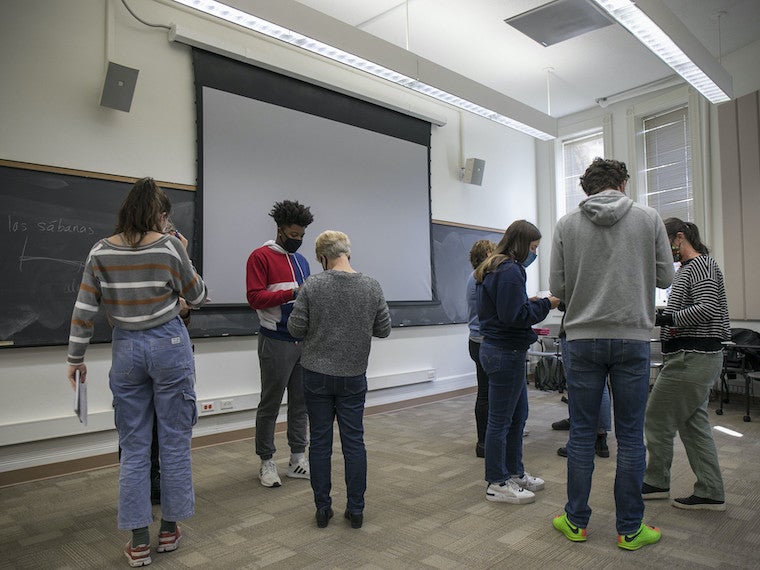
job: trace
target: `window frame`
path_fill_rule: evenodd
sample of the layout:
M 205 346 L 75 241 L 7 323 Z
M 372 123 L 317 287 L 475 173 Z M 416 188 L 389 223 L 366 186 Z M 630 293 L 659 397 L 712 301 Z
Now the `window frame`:
M 640 204 L 647 205 L 644 120 L 653 116 L 683 107 L 687 107 L 691 152 L 691 172 L 694 221 L 707 241 L 711 238 L 711 229 L 707 224 L 707 197 L 705 187 L 705 159 L 703 151 L 703 142 L 707 132 L 703 123 L 707 113 L 703 112 L 702 97 L 690 86 L 682 86 L 628 107 L 627 112 L 628 123 L 627 127 L 629 152 L 628 167 L 630 178 L 627 188 L 627 194 Z
M 554 198 L 551 203 L 551 212 L 552 226 L 559 220 L 561 211 L 560 202 L 564 205 L 565 198 L 564 175 L 564 143 L 593 135 L 601 132 L 603 139 L 603 152 L 605 157 L 612 156 L 612 115 L 608 113 L 599 118 L 590 119 L 561 127 L 558 138 L 554 141 L 555 174 L 554 187 Z

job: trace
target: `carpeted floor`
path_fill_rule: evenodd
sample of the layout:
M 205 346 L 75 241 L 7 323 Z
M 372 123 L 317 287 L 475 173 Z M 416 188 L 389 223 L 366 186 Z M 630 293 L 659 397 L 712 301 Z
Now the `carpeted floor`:
M 316 527 L 309 481 L 283 478 L 282 488 L 262 488 L 257 478 L 258 461 L 250 440 L 215 445 L 193 451 L 197 515 L 181 524 L 184 535 L 177 552 L 152 555 L 154 568 L 329 568 L 333 569 L 458 568 L 617 568 L 760 568 L 760 413 L 754 405 L 755 422 L 744 423 L 741 401 L 732 402 L 721 417 L 711 412 L 711 421 L 744 434 L 740 438 L 715 431 L 727 493 L 727 512 L 685 511 L 673 508 L 668 501 L 648 501 L 645 520 L 663 529 L 661 542 L 630 553 L 616 547 L 613 492 L 616 441 L 610 436 L 611 459 L 597 459 L 590 506 L 594 509 L 586 543 L 571 543 L 550 527 L 553 515 L 561 514 L 565 500 L 565 460 L 555 454 L 568 432 L 551 431 L 550 424 L 568 413 L 558 394 L 530 390 L 531 412 L 524 452 L 526 469 L 547 481 L 534 504 L 518 506 L 486 502 L 482 459 L 475 458 L 474 394 L 365 417 L 369 470 L 364 527 L 354 531 L 341 516 L 346 501 L 338 437 L 333 464 L 333 499 L 336 516 L 325 530 Z M 0 488 L 0 568 L 128 568 L 122 549 L 130 534 L 115 529 L 118 469 L 114 467 Z M 676 496 L 690 495 L 694 479 L 678 439 L 671 488 Z M 275 457 L 284 476 L 287 454 L 283 450 Z M 284 434 L 278 432 L 277 445 L 286 450 Z M 151 529 L 154 544 L 159 525 L 155 522 Z

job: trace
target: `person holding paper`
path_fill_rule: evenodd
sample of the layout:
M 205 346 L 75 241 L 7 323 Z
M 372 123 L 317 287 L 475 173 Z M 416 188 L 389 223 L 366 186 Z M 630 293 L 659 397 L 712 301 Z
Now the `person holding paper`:
M 150 454 L 155 414 L 160 453 L 162 517 L 157 546 L 158 553 L 176 550 L 181 534 L 177 522 L 193 515 L 195 503 L 191 468 L 190 447 L 192 428 L 197 418 L 193 356 L 190 338 L 180 316 L 182 295 L 190 307 L 198 307 L 207 300 L 206 286 L 195 270 L 186 251 L 187 241 L 181 234 L 164 233 L 171 207 L 168 197 L 152 178 L 143 178 L 135 183 L 119 210 L 115 233 L 94 245 L 86 259 L 82 280 L 72 316 L 68 352 L 68 380 L 74 385 L 76 374 L 86 383 L 87 368 L 83 358 L 93 333 L 93 318 L 102 305 L 112 326 L 112 364 L 109 377 L 114 403 L 116 423 L 122 450 L 119 486 L 118 528 L 133 531 L 124 551 L 130 566 L 137 567 L 151 563 L 151 551 L 148 527 L 152 520 L 150 492 Z
M 526 382 L 526 356 L 529 346 L 538 340 L 532 326 L 546 319 L 550 310 L 558 307 L 560 299 L 552 296 L 542 299 L 528 298 L 526 291 L 526 268 L 536 259 L 541 233 L 534 224 L 520 219 L 511 224 L 491 255 L 475 271 L 474 277 L 477 284 L 478 314 L 483 341 L 480 350 L 480 361 L 489 379 L 488 418 L 485 439 L 485 478 L 487 482 L 486 499 L 491 501 L 521 504 L 535 502 L 534 492 L 544 488 L 544 481 L 525 472 L 522 459 L 523 431 L 528 415 L 528 400 Z
M 303 392 L 301 364 L 301 343 L 288 332 L 287 323 L 300 287 L 309 275 L 310 269 L 307 260 L 298 252 L 307 228 L 314 221 L 310 208 L 296 201 L 285 200 L 275 203 L 270 213 L 277 227 L 276 239 L 268 241 L 250 254 L 245 266 L 247 299 L 251 308 L 256 310 L 260 322 L 257 351 L 260 367 L 261 397 L 256 413 L 255 452 L 260 458 L 259 477 L 261 485 L 270 488 L 280 487 L 282 483 L 274 457 L 276 451 L 274 434 L 276 422 L 285 393 L 287 389 L 287 439 L 290 450 L 290 459 L 286 475 L 291 478 L 309 479 L 310 473 L 309 463 L 305 455 L 307 444 L 307 413 Z
M 345 465 L 347 504 L 344 515 L 354 529 L 362 527 L 367 473 L 367 460 L 364 439 L 363 416 L 367 386 L 366 372 L 372 337 L 386 338 L 391 332 L 390 313 L 380 285 L 375 279 L 354 270 L 350 264 L 351 246 L 348 236 L 343 232 L 328 230 L 318 235 L 315 246 L 316 256 L 325 271 L 306 280 L 296 301 L 288 322 L 288 329 L 294 337 L 303 338 L 303 380 L 305 399 L 309 417 L 311 439 L 309 453 L 312 486 L 316 508 L 317 527 L 325 528 L 333 514 L 331 496 L 331 462 L 334 420 L 337 418 Z
M 611 159 L 595 158 L 579 181 L 588 198 L 558 221 L 554 231 L 550 275 L 550 291 L 566 304 L 563 325 L 567 338 L 563 350 L 569 398 L 570 430 L 567 448 L 567 501 L 563 513 L 553 519 L 551 526 L 572 542 L 587 541 L 587 528 L 592 512 L 589 501 L 591 491 L 600 404 L 608 376 L 613 399 L 617 458 L 615 489 L 617 546 L 627 550 L 635 550 L 660 541 L 661 530 L 643 522 L 644 508 L 641 492 L 646 459 L 643 430 L 650 371 L 650 338 L 655 316 L 655 289 L 669 287 L 674 275 L 670 247 L 663 221 L 653 208 L 639 204 L 625 195 L 629 175 L 625 163 Z

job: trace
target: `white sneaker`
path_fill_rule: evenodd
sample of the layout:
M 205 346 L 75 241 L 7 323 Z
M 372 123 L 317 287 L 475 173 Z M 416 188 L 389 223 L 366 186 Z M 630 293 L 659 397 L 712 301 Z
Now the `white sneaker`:
M 486 500 L 497 502 L 502 502 L 514 504 L 523 504 L 532 503 L 536 500 L 534 493 L 517 485 L 514 481 L 510 479 L 500 484 L 492 483 L 487 487 Z
M 293 478 L 310 479 L 310 468 L 308 460 L 305 455 L 301 455 L 301 456 L 296 463 L 289 463 L 289 467 L 287 472 L 287 476 Z
M 259 477 L 262 485 L 266 487 L 281 487 L 281 481 L 276 464 L 271 458 L 267 460 L 262 460 L 259 472 Z
M 521 488 L 530 491 L 538 491 L 544 489 L 545 485 L 545 481 L 540 478 L 531 476 L 529 473 L 525 472 L 523 477 L 516 477 L 514 476 L 510 479 Z

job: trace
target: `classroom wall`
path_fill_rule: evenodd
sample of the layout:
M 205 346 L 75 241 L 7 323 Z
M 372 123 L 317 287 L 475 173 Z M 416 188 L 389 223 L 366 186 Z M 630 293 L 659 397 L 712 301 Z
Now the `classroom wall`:
M 0 158 L 133 177 L 150 176 L 175 183 L 196 184 L 195 112 L 192 67 L 188 47 L 168 42 L 166 31 L 143 26 L 129 15 L 118 0 L 50 2 L 46 0 L 27 0 L 6 5 L 0 24 Z M 431 204 L 433 219 L 504 229 L 513 219 L 536 220 L 544 235 L 538 261 L 529 272 L 528 290 L 546 289 L 552 228 L 556 150 L 554 142 L 542 143 L 483 119 L 460 112 L 350 70 L 203 19 L 187 12 L 152 0 L 130 0 L 130 5 L 142 18 L 152 23 L 188 25 L 221 41 L 245 46 L 251 55 L 270 65 L 381 100 L 447 119 L 445 127 L 432 127 Z M 115 451 L 110 394 L 107 385 L 110 345 L 94 345 L 88 351 L 91 422 L 87 429 L 78 424 L 71 413 L 72 393 L 65 379 L 65 346 L 0 350 L 0 375 L 4 396 L 0 401 L 0 472 Z M 368 373 L 371 385 L 389 387 L 370 394 L 368 403 L 380 403 L 476 384 L 466 348 L 467 325 L 395 328 L 390 338 L 374 342 Z M 260 387 L 254 337 L 196 339 L 197 389 L 199 399 L 234 398 L 245 411 L 201 417 L 195 435 L 217 433 L 251 426 Z M 705 120 L 706 192 L 708 237 L 719 260 L 723 253 L 722 201 L 716 115 L 708 105 Z M 588 111 L 560 119 L 560 130 L 566 134 L 605 123 L 613 156 L 627 161 L 630 151 L 628 102 Z M 140 70 L 131 112 L 125 113 L 98 106 L 108 60 Z M 723 58 L 723 64 L 733 76 L 737 96 L 760 89 L 760 41 Z M 458 180 L 458 170 L 469 156 L 486 160 L 483 186 L 466 185 Z M 747 321 L 733 325 L 760 328 L 759 322 Z M 634 103 L 661 97 L 661 93 L 639 98 Z
M 134 20 L 117 0 L 107 2 L 27 0 L 6 5 L 0 24 L 0 129 L 0 158 L 17 161 L 188 184 L 196 184 L 196 139 L 193 77 L 189 47 L 168 42 L 166 31 L 147 27 Z M 474 116 L 467 115 L 357 72 L 203 19 L 186 11 L 148 0 L 130 0 L 131 8 L 148 23 L 181 23 L 223 41 L 243 45 L 254 56 L 274 66 L 401 106 L 412 107 L 446 119 L 446 127 L 432 127 L 432 218 L 501 229 L 517 218 L 536 219 L 536 146 L 532 138 Z M 115 437 L 107 377 L 110 360 L 110 345 L 94 345 L 87 351 L 90 421 L 87 428 L 80 426 L 71 413 L 72 393 L 65 378 L 65 346 L 0 350 L 3 396 L 0 409 L 0 472 L 115 451 Z M 474 370 L 466 349 L 467 325 L 395 328 L 389 339 L 374 341 L 368 374 L 371 387 L 384 387 L 370 394 L 369 404 L 475 385 Z M 194 433 L 199 436 L 252 426 L 260 385 L 254 336 L 195 340 L 198 400 L 233 398 L 242 411 L 202 417 Z M 98 106 L 108 60 L 140 70 L 130 113 L 126 113 Z M 487 161 L 482 187 L 460 183 L 457 172 L 469 156 Z M 529 290 L 540 290 L 537 270 L 529 273 Z

